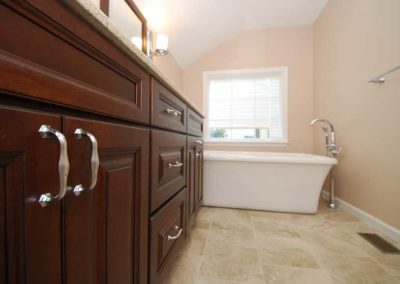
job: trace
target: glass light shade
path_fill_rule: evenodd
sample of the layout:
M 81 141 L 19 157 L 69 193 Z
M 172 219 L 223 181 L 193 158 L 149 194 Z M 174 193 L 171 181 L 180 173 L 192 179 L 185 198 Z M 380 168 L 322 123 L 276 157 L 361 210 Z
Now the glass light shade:
M 160 55 L 162 55 L 167 54 L 168 50 L 168 36 L 167 36 L 164 34 L 158 34 L 157 37 L 156 43 L 156 47 L 155 52 Z

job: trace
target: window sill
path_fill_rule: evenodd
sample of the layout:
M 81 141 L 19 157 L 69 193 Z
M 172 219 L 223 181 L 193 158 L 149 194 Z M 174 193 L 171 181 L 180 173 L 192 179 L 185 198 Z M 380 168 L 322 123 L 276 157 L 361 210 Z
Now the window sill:
M 205 146 L 220 146 L 233 147 L 237 146 L 256 147 L 286 147 L 290 144 L 286 141 L 278 142 L 272 142 L 252 141 L 221 141 L 205 140 L 204 143 Z

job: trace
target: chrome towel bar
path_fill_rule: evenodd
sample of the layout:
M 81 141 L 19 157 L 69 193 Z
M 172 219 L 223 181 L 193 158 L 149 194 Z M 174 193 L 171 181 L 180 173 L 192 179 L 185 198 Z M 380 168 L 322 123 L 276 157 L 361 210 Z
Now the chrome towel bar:
M 383 84 L 385 81 L 385 75 L 386 75 L 398 69 L 400 69 L 400 65 L 397 66 L 373 78 L 368 81 L 370 83 L 374 83 Z

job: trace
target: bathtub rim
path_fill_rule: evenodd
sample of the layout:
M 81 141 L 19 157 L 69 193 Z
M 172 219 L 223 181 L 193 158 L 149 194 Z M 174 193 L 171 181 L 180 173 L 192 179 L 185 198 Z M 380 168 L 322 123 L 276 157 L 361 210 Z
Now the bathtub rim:
M 305 153 L 289 152 L 257 152 L 235 151 L 204 150 L 204 160 L 207 161 L 235 162 L 243 162 L 266 163 L 295 164 L 303 164 L 326 165 L 335 165 L 338 163 L 337 159 L 325 156 L 318 155 Z

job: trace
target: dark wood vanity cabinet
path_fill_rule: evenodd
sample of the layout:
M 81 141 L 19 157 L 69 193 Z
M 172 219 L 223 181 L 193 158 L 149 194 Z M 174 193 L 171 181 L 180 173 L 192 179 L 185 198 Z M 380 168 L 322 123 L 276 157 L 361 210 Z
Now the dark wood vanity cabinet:
M 101 36 L 83 20 L 63 5 L 62 1 L 28 0 L 15 1 L 11 0 L 1 0 L 0 5 L 0 73 L 2 88 L 20 96 L 38 99 L 60 105 L 73 106 L 85 111 L 142 123 L 149 124 L 150 92 L 150 75 L 142 68 L 111 43 Z
M 186 185 L 186 136 L 180 134 L 157 130 L 152 129 L 151 132 L 151 162 L 152 168 L 150 180 L 151 196 L 150 209 L 152 213 Z
M 180 96 L 160 80 L 155 78 L 150 68 L 144 68 L 123 50 L 116 46 L 60 1 L 23 0 L 18 1 L 2 0 L 0 6 L 0 284 L 29 283 L 99 284 L 104 283 L 161 283 L 186 237 L 202 202 L 202 149 L 203 118 Z
M 204 156 L 204 151 L 202 143 L 198 148 L 198 151 L 196 155 L 197 159 L 196 161 L 197 165 L 197 169 L 195 173 L 198 191 L 197 192 L 197 201 L 196 206 L 197 210 L 197 214 L 203 204 L 203 186 Z M 203 140 L 198 140 L 201 141 Z
M 182 100 L 177 97 L 167 88 L 155 79 L 153 77 L 151 80 L 151 125 L 175 131 L 186 133 L 187 117 L 187 109 L 186 105 Z
M 188 107 L 188 126 L 187 147 L 188 151 L 187 158 L 187 178 L 188 200 L 188 215 L 189 231 L 194 222 L 194 220 L 202 205 L 203 199 L 203 138 L 202 140 L 203 132 L 203 118 L 192 109 Z
M 186 216 L 187 208 L 187 195 L 186 188 L 184 188 L 171 200 L 151 217 L 150 222 L 150 283 L 155 284 L 162 283 L 163 279 L 168 272 L 168 268 L 172 265 L 176 255 L 186 236 L 187 226 L 187 220 Z
M 194 136 L 201 137 L 203 136 L 203 126 L 204 126 L 203 122 L 203 118 L 193 110 L 190 108 L 188 108 L 188 117 L 187 121 L 188 126 L 187 129 L 187 133 Z
M 58 169 L 59 147 L 54 140 L 40 138 L 38 131 L 42 124 L 52 125 L 55 129 L 61 129 L 61 116 L 26 110 L 0 106 L 0 236 L 0 283 L 62 283 L 62 235 L 61 231 L 62 223 L 62 202 L 55 202 L 50 206 L 42 208 L 38 202 L 38 197 L 44 193 L 57 194 L 59 190 Z
M 201 137 L 188 136 L 187 139 L 188 150 L 187 159 L 187 178 L 188 200 L 188 220 L 189 228 L 194 225 L 194 220 L 197 214 L 201 207 L 203 198 L 203 185 L 202 181 L 203 175 L 203 141 Z
M 0 136 L 0 185 L 0 235 L 1 241 L 0 268 L 0 283 L 147 283 L 147 271 L 148 181 L 149 130 L 145 129 L 108 123 L 1 106 L 0 111 L 0 133 L 6 134 Z M 95 136 L 98 144 L 99 162 L 96 185 L 92 190 L 88 190 L 95 174 L 91 166 L 92 156 L 92 144 L 90 139 L 83 137 L 79 140 L 74 133 L 80 128 Z M 39 201 L 43 194 L 49 193 L 53 196 L 57 196 L 62 186 L 69 186 L 65 195 L 42 206 Z M 40 135 L 39 130 L 43 125 L 47 125 L 57 132 L 46 137 Z M 78 196 L 74 190 L 80 183 L 84 190 Z M 62 147 L 61 143 L 65 143 L 68 156 L 62 156 Z M 62 175 L 67 175 L 69 179 L 63 182 Z
M 93 173 L 91 168 L 92 154 L 92 141 L 85 136 L 78 140 L 75 134 L 76 129 L 82 129 L 95 137 L 97 141 L 99 163 L 96 186 L 92 189 L 77 196 L 71 193 L 66 195 L 64 205 L 65 263 L 66 283 L 147 283 L 147 250 L 148 204 L 149 146 L 150 142 L 149 129 L 69 117 L 65 117 L 63 121 L 69 149 L 70 166 L 69 183 L 72 187 L 81 184 L 84 188 L 89 189 L 93 178 Z

